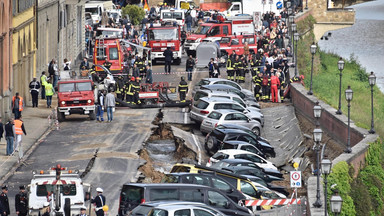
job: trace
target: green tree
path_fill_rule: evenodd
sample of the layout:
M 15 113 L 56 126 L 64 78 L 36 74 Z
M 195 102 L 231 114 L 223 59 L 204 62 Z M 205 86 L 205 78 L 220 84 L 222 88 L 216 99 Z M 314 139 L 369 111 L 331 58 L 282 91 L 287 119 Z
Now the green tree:
M 144 9 L 136 5 L 127 5 L 127 6 L 122 8 L 122 14 L 123 16 L 128 15 L 133 25 L 137 25 L 141 23 L 141 22 L 144 18 L 145 17 L 145 13 Z

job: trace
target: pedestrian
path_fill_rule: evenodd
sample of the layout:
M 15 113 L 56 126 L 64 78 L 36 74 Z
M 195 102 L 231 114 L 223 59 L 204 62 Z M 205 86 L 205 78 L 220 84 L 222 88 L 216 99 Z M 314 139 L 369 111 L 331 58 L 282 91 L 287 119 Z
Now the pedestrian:
M 102 122 L 104 121 L 103 117 L 104 111 L 104 93 L 103 91 L 99 91 L 96 106 L 97 109 L 96 118 L 98 122 Z
M 95 65 L 93 65 L 91 69 L 90 68 L 89 73 L 91 77 L 93 82 L 95 83 L 99 83 L 100 79 L 95 69 L 96 69 Z
M 208 64 L 209 74 L 209 78 L 212 78 L 213 77 L 213 73 L 215 69 L 215 67 L 214 58 L 211 58 L 209 63 Z
M 42 91 L 41 94 L 41 98 L 44 99 L 46 98 L 45 91 L 45 86 L 47 82 L 48 78 L 47 79 L 46 73 L 47 72 L 43 71 L 41 77 L 40 76 L 41 86 Z
M 165 68 L 165 73 L 166 73 L 170 74 L 171 68 L 171 64 L 173 57 L 173 52 L 171 51 L 171 47 L 169 46 L 167 46 L 167 48 L 163 53 L 164 58 L 165 56 L 165 65 L 164 70 Z
M 15 204 L 16 214 L 19 216 L 27 216 L 28 210 L 28 195 L 25 190 L 25 186 L 24 185 L 20 185 L 22 186 L 19 186 L 20 191 L 15 197 Z
M 54 69 L 54 65 L 55 59 L 53 59 L 49 62 L 48 67 L 48 71 L 49 79 L 53 80 L 54 78 L 54 73 L 55 73 Z
M 187 32 L 191 32 L 192 22 L 193 24 L 193 18 L 190 13 L 188 13 L 185 19 L 185 22 L 187 26 Z
M 71 61 L 70 61 L 66 58 L 65 57 L 62 67 L 63 65 L 63 70 L 66 71 L 70 71 L 71 67 Z
M 13 145 L 14 147 L 14 142 L 16 138 L 15 128 L 13 118 L 10 118 L 6 124 L 5 124 L 4 128 L 5 132 L 5 136 L 7 144 L 6 153 L 7 156 L 11 156 L 12 155 L 14 150 Z
M 87 208 L 84 206 L 83 205 L 80 209 L 80 214 L 76 215 L 79 216 L 87 216 L 86 212 Z
M 22 120 L 22 116 L 20 116 L 19 119 L 14 120 L 15 132 L 16 136 L 16 140 L 15 151 L 17 151 L 18 149 L 19 155 L 19 163 L 23 156 L 22 142 L 22 138 L 23 132 L 26 136 L 27 135 L 24 124 Z
M 88 58 L 84 58 L 80 65 L 80 70 L 89 70 L 90 68 L 89 63 L 87 59 Z
M 5 184 L 3 187 L 2 185 L 2 193 L 0 195 L 0 202 L 3 208 L 1 213 L 2 213 L 3 216 L 11 215 L 10 214 L 10 210 L 8 197 L 7 193 L 8 195 L 8 188 Z
M 105 103 L 105 107 L 107 111 L 108 122 L 112 122 L 113 118 L 113 114 L 115 107 L 115 96 L 113 95 L 113 91 L 114 90 L 110 91 L 109 92 L 106 96 Z
M 2 137 L 3 139 L 4 127 L 2 121 L 2 119 L 0 116 L 0 142 Z
M 140 76 L 139 69 L 137 65 L 138 64 L 133 64 L 132 78 L 133 77 L 139 77 Z
M 29 85 L 30 91 L 32 97 L 32 101 L 33 107 L 38 107 L 38 100 L 39 90 L 41 86 L 39 80 L 38 82 L 35 76 L 32 81 L 31 81 Z
M 253 79 L 254 83 L 255 83 L 254 90 L 254 96 L 256 100 L 256 101 L 260 101 L 260 95 L 262 88 L 262 81 L 263 77 L 262 76 L 263 74 L 259 72 Z
M 124 93 L 125 95 L 124 91 L 125 89 L 124 83 L 124 79 L 122 75 L 119 75 L 117 79 L 115 85 L 115 90 L 117 98 L 123 101 L 124 99 Z
M 188 93 L 188 85 L 186 81 L 185 82 L 184 77 L 181 77 L 181 80 L 178 87 L 179 94 L 180 100 L 180 102 L 185 102 L 187 91 Z
M 51 209 L 50 208 L 50 203 L 48 202 L 44 202 L 43 204 L 43 208 L 40 210 L 39 215 L 44 216 L 50 216 Z
M 92 202 L 95 206 L 96 216 L 104 216 L 104 212 L 103 207 L 104 206 L 106 202 L 106 198 L 105 197 L 102 193 L 103 193 L 103 189 L 99 187 L 97 189 L 96 187 L 97 195 L 94 199 L 91 199 L 91 204 Z
M 262 92 L 263 92 L 262 96 L 262 100 L 265 102 L 269 101 L 270 91 L 270 81 L 271 81 L 269 76 L 267 72 L 266 74 L 266 67 L 264 67 L 264 71 L 262 81 Z
M 192 56 L 193 55 L 190 55 L 186 62 L 186 71 L 188 74 L 188 81 L 192 81 L 192 72 L 195 65 L 195 61 Z
M 152 84 L 153 82 L 152 70 L 149 65 L 146 65 L 146 83 L 148 84 Z
M 52 97 L 55 92 L 55 91 L 52 84 L 52 80 L 48 80 L 48 81 L 45 85 L 45 89 L 47 101 L 47 108 L 51 108 L 52 101 Z
M 54 88 L 55 87 L 57 86 L 57 83 L 59 79 L 59 70 L 56 60 L 54 60 L 53 65 L 54 74 L 53 83 L 52 82 Z
M 23 111 L 24 106 L 24 102 L 22 97 L 21 96 L 20 97 L 18 92 L 17 91 L 14 97 L 13 95 L 12 102 L 12 112 L 14 113 L 15 119 L 19 118 L 19 115 L 20 117 L 22 111 Z
M 248 42 L 245 42 L 244 45 L 244 51 L 243 56 L 244 54 L 245 59 L 248 59 L 248 55 L 250 54 L 250 50 Z

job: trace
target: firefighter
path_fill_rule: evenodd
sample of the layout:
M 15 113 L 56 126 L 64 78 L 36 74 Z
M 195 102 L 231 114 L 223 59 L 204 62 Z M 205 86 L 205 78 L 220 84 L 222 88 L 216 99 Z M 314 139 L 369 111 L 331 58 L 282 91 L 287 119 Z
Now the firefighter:
M 133 104 L 141 104 L 140 97 L 139 99 L 140 86 L 140 82 L 141 78 L 140 77 L 136 77 L 136 81 L 133 81 L 131 84 L 134 92 L 133 99 L 134 99 Z
M 227 67 L 227 79 L 233 81 L 234 79 L 234 64 L 233 59 L 232 59 L 228 57 L 227 62 L 226 69 Z
M 278 76 L 275 76 L 275 75 L 273 72 L 272 75 L 270 79 L 271 81 L 270 80 L 271 90 L 272 102 L 278 102 L 278 90 L 280 86 L 280 82 Z
M 254 95 L 257 101 L 261 100 L 260 99 L 260 95 L 262 87 L 262 85 L 263 73 L 257 73 L 257 74 L 253 80 L 255 84 L 254 91 Z
M 107 68 L 109 71 L 110 69 L 110 68 L 112 65 L 112 63 L 108 61 L 105 61 L 103 64 L 103 66 Z
M 4 216 L 10 215 L 9 201 L 8 198 L 7 194 L 8 192 L 8 188 L 5 184 L 3 187 L 2 185 L 2 193 L 0 195 L 0 206 L 1 204 L 3 208 L 2 212 L 0 212 Z
M 279 77 L 280 85 L 280 89 L 279 93 L 280 95 L 281 103 L 283 103 L 284 98 L 285 82 L 284 74 L 281 70 L 280 68 L 277 73 L 278 79 Z
M 93 82 L 97 82 L 98 84 L 99 80 L 99 77 L 95 69 L 95 66 L 93 65 L 89 72 Z
M 134 91 L 133 82 L 135 82 L 135 77 L 131 77 L 131 78 L 130 82 L 127 82 L 125 86 L 126 86 L 125 90 L 126 98 L 128 104 L 132 104 L 134 100 Z
M 28 195 L 25 190 L 25 186 L 23 185 L 19 187 L 20 191 L 15 197 L 15 204 L 16 214 L 19 216 L 26 216 L 28 212 Z
M 188 93 L 188 85 L 186 81 L 185 82 L 184 77 L 181 77 L 181 80 L 178 87 L 179 94 L 180 100 L 180 102 L 185 102 L 187 91 Z
M 240 57 L 235 57 L 239 60 L 236 61 L 237 70 L 236 73 L 236 81 L 239 83 L 243 82 L 244 74 L 244 61 L 243 57 L 239 58 Z
M 141 79 L 142 78 L 145 76 L 145 63 L 142 57 L 141 59 L 140 56 L 135 63 L 136 64 L 139 71 L 139 75 Z
M 265 102 L 267 102 L 269 100 L 270 90 L 270 81 L 271 81 L 269 76 L 267 72 L 266 71 L 266 67 L 264 67 L 264 69 L 262 81 L 262 92 L 263 92 L 262 96 L 262 100 Z
M 117 97 L 118 98 L 122 100 L 124 100 L 124 83 L 123 76 L 120 75 L 117 80 L 115 86 L 116 89 L 115 90 Z
M 254 54 L 250 62 L 251 70 L 252 79 L 255 80 L 257 77 L 258 72 L 259 74 L 259 69 L 260 63 L 259 58 L 258 60 Z
M 96 216 L 104 216 L 104 212 L 103 208 L 104 204 L 105 206 L 106 200 L 105 196 L 103 196 L 103 189 L 99 187 L 100 188 L 96 188 L 97 194 L 97 196 L 93 199 L 91 199 L 91 204 L 92 202 L 95 206 Z
M 239 65 L 241 64 L 238 54 L 237 56 L 236 54 L 234 63 L 235 73 L 236 77 L 233 77 L 233 81 L 237 81 L 239 80 L 240 72 Z

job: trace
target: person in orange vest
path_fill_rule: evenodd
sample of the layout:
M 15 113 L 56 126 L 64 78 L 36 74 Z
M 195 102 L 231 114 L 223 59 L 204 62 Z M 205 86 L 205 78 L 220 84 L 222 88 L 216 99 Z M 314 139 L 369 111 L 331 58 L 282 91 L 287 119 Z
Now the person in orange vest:
M 21 115 L 21 113 L 23 110 L 24 105 L 23 98 L 19 96 L 19 95 L 18 91 L 14 97 L 13 95 L 12 102 L 12 112 L 14 113 L 15 117 L 15 119 L 18 119 Z
M 271 79 L 271 88 L 272 102 L 278 102 L 278 87 L 280 87 L 280 81 L 278 77 L 273 73 L 272 74 L 272 75 L 270 79 Z
M 22 134 L 25 133 L 23 134 L 27 135 L 24 125 L 24 124 L 22 120 L 22 116 L 20 115 L 19 119 L 14 120 L 15 131 L 16 135 L 16 140 L 15 151 L 18 151 L 19 153 L 19 159 L 18 161 L 19 163 L 23 156 L 22 141 Z

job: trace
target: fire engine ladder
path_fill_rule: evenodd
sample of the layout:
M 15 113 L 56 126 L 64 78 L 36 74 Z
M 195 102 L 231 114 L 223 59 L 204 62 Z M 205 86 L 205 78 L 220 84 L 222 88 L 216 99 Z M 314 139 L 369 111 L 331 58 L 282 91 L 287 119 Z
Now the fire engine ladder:
M 104 38 L 100 38 L 99 41 L 97 48 L 98 52 L 97 53 L 97 58 L 102 59 L 106 58 L 105 57 L 105 43 Z

